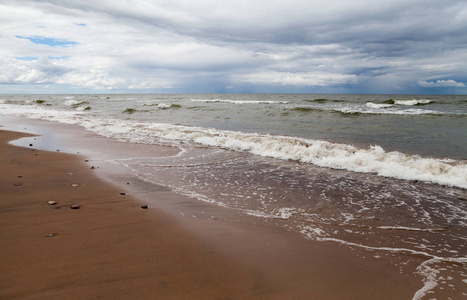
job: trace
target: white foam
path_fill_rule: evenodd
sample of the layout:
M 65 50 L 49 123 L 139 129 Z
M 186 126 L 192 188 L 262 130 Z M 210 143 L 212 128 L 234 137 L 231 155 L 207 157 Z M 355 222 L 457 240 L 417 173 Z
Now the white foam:
M 389 108 L 394 106 L 395 105 L 387 104 L 377 104 L 372 102 L 368 102 L 367 104 L 366 102 L 366 106 L 370 108 L 378 109 Z
M 413 106 L 421 104 L 427 104 L 431 103 L 431 100 L 419 99 L 414 99 L 410 100 L 394 100 L 394 104 L 398 105 Z
M 421 256 L 429 258 L 429 259 L 423 263 L 443 262 L 462 263 L 467 263 L 467 257 L 442 257 L 438 256 L 425 252 L 411 249 L 403 248 L 384 247 L 370 246 L 365 245 L 347 241 L 335 238 L 323 237 L 316 237 L 316 240 L 321 241 L 326 241 L 335 242 L 346 245 L 365 249 L 370 250 L 382 251 L 403 254 L 409 254 L 417 256 Z M 316 230 L 306 225 L 302 231 L 303 233 L 309 230 L 314 231 Z
M 290 208 L 284 207 L 276 209 L 273 211 L 274 215 L 281 219 L 287 220 L 294 214 L 302 211 L 304 210 L 298 210 L 294 208 Z
M 316 227 L 306 226 L 307 227 L 303 228 L 300 232 L 306 237 L 310 239 L 314 239 L 318 240 L 322 239 L 320 237 L 324 235 L 325 235 L 325 231 L 321 229 Z
M 300 209 L 290 208 L 285 207 L 283 208 L 278 208 L 274 209 L 271 213 L 269 213 L 262 211 L 257 210 L 241 209 L 237 209 L 249 215 L 262 218 L 271 219 L 278 219 L 287 220 L 291 218 L 293 214 L 302 212 L 304 211 Z M 230 207 L 232 209 L 236 209 L 231 207 Z
M 142 106 L 155 106 L 160 109 L 167 109 L 173 107 L 179 107 L 179 105 L 175 104 L 158 103 L 143 103 Z
M 191 99 L 191 101 L 195 102 L 216 103 L 221 103 L 242 104 L 287 104 L 290 102 L 286 101 L 279 101 L 259 100 L 238 100 L 218 99 Z
M 26 117 L 43 119 L 82 126 L 89 130 L 105 136 L 138 143 L 153 144 L 159 139 L 191 141 L 202 145 L 222 148 L 237 151 L 244 151 L 257 155 L 287 160 L 293 160 L 320 166 L 366 173 L 372 173 L 382 176 L 408 180 L 415 180 L 459 187 L 467 189 L 467 163 L 458 161 L 434 159 L 404 154 L 396 151 L 387 152 L 378 146 L 373 146 L 367 149 L 359 148 L 350 145 L 333 143 L 319 140 L 313 140 L 294 137 L 276 136 L 265 134 L 248 133 L 178 125 L 151 123 L 140 123 L 129 120 L 94 118 L 90 115 L 71 111 L 60 111 L 39 107 L 2 104 L 5 113 Z
M 166 109 L 171 107 L 173 105 L 169 104 L 161 103 L 156 106 L 161 109 Z
M 321 241 L 336 242 L 345 245 L 369 250 L 412 255 L 425 257 L 429 258 L 417 267 L 417 273 L 423 276 L 423 280 L 424 286 L 415 293 L 412 300 L 421 300 L 431 290 L 438 285 L 438 275 L 440 271 L 430 266 L 430 264 L 441 262 L 449 262 L 457 264 L 463 264 L 467 263 L 467 257 L 441 257 L 421 251 L 404 248 L 381 247 L 371 246 L 356 243 L 334 238 L 325 237 L 323 230 L 310 226 L 304 226 L 301 231 L 304 236 L 310 239 Z
M 69 106 L 77 106 L 88 102 L 84 101 L 70 100 L 68 100 L 64 102 L 64 105 Z
M 386 105 L 384 104 L 374 104 L 377 106 L 371 107 L 370 106 L 364 107 L 349 107 L 335 108 L 331 110 L 345 114 L 375 114 L 398 115 L 445 115 L 449 113 L 447 113 L 434 110 L 414 109 L 416 108 L 404 109 L 397 109 L 387 110 L 389 109 L 382 110 L 381 107 L 375 107 L 381 105 Z M 450 114 L 455 114 L 454 112 Z
M 432 229 L 428 228 L 414 228 L 410 227 L 394 226 L 377 226 L 379 227 L 375 227 L 375 228 L 387 230 L 398 230 L 417 231 L 432 232 L 439 231 L 443 231 L 447 229 L 443 228 L 436 228 Z
M 433 268 L 429 267 L 429 264 L 435 260 L 437 259 L 431 259 L 424 262 L 420 265 L 417 267 L 417 271 L 420 275 L 424 276 L 424 286 L 415 293 L 412 299 L 413 300 L 419 300 L 423 299 L 427 292 L 431 290 L 437 286 L 438 285 L 437 278 L 439 271 Z
M 467 188 L 467 165 L 459 162 L 451 163 L 441 160 L 408 155 L 398 152 L 385 152 L 380 146 L 373 146 L 368 149 L 361 149 L 345 144 L 337 144 L 324 141 L 312 140 L 290 137 L 253 134 L 248 134 L 239 132 L 221 131 L 211 129 L 176 126 L 171 125 L 164 128 L 158 127 L 155 133 L 164 138 L 189 140 L 205 145 L 221 147 L 238 151 L 247 151 L 256 155 L 272 157 L 287 160 L 294 160 L 306 163 L 310 163 L 321 166 L 367 173 L 371 172 L 383 176 L 409 180 L 418 180 L 453 186 Z

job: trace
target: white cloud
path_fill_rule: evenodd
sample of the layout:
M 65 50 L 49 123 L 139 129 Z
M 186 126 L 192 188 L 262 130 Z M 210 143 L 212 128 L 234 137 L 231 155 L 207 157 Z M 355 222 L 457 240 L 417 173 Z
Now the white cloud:
M 275 72 L 273 70 L 272 72 L 268 72 L 249 74 L 234 76 L 234 79 L 241 82 L 245 82 L 253 84 L 276 84 L 283 85 L 306 86 L 324 86 L 340 84 L 356 83 L 358 77 L 354 75 L 338 74 L 330 74 L 308 73 Z
M 152 89 L 165 89 L 172 88 L 172 84 L 169 80 L 154 78 L 150 78 L 146 81 L 140 82 L 137 81 L 139 80 L 133 80 L 137 82 L 138 83 L 130 85 L 127 87 L 131 90 Z
M 467 86 L 465 84 L 461 82 L 457 82 L 454 80 L 440 80 L 434 81 L 428 82 L 430 81 L 424 81 L 420 80 L 419 82 L 418 80 L 418 84 L 423 87 L 463 87 Z
M 92 71 L 71 72 L 65 75 L 58 80 L 57 79 L 57 83 L 64 84 L 69 84 L 92 89 L 97 90 L 113 89 L 124 83 L 125 79 L 121 78 L 111 77 L 104 73 L 91 70 Z
M 431 1 L 376 0 L 370 2 L 363 0 L 350 1 L 342 0 L 317 1 L 309 0 L 240 0 L 233 2 L 218 1 L 148 0 L 119 1 L 61 0 L 36 1 L 26 0 L 0 0 L 0 52 L 4 56 L 0 61 L 0 80 L 2 84 L 41 83 L 70 85 L 87 89 L 106 89 L 133 90 L 165 88 L 174 89 L 206 88 L 232 86 L 241 88 L 241 84 L 279 85 L 294 88 L 322 86 L 353 86 L 357 92 L 379 92 L 369 87 L 372 82 L 380 90 L 389 91 L 397 86 L 397 93 L 413 87 L 420 89 L 436 87 L 465 88 L 467 63 L 467 35 L 467 4 L 461 0 Z M 37 44 L 26 37 L 44 37 L 48 39 L 75 42 L 66 47 L 53 47 Z M 16 59 L 14 57 L 64 57 L 59 60 L 49 58 L 49 63 Z M 417 86 L 412 78 L 447 78 L 445 74 L 458 81 L 420 81 Z
M 37 83 L 39 84 L 53 82 L 62 75 L 68 72 L 67 68 L 52 62 L 47 57 L 42 57 L 37 60 L 23 61 L 12 58 L 4 58 L 0 57 L 0 83 L 31 84 Z

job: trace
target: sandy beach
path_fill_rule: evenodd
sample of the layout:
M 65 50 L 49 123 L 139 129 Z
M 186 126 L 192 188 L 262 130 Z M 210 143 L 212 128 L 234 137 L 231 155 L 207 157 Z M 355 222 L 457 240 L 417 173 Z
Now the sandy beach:
M 180 221 L 169 213 L 151 207 L 141 209 L 141 199 L 135 199 L 125 191 L 125 186 L 115 186 L 100 178 L 82 156 L 8 145 L 8 141 L 32 135 L 0 130 L 1 233 L 0 260 L 1 266 L 0 299 L 409 299 L 424 285 L 419 276 L 404 276 L 388 261 L 365 257 L 335 243 L 312 242 L 295 235 L 262 226 L 206 222 Z M 183 197 L 168 191 L 152 192 L 151 197 Z M 70 209 L 71 204 L 78 204 L 80 209 Z M 47 201 L 55 201 L 56 205 L 49 205 Z
M 60 153 L 38 151 L 6 145 L 6 141 L 24 136 L 23 134 L 1 131 L 1 154 L 1 250 L 0 257 L 2 265 L 0 299 L 92 299 L 96 298 L 143 299 L 223 298 L 229 295 L 235 295 L 241 298 L 260 293 L 264 286 L 254 286 L 255 282 L 247 268 L 222 256 L 207 250 L 199 243 L 181 230 L 166 217 L 160 214 L 155 218 L 146 216 L 146 211 L 115 187 L 108 185 L 92 174 L 92 170 L 82 163 L 83 158 Z M 80 209 L 70 209 L 71 204 L 78 204 Z M 48 205 L 47 201 L 57 201 L 56 205 Z

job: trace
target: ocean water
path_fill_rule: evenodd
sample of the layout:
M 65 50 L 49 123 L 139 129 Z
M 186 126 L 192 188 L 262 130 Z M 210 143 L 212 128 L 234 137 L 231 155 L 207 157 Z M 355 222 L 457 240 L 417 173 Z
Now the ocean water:
M 0 95 L 0 114 L 45 120 L 79 126 L 100 135 L 127 143 L 174 146 L 181 149 L 175 157 L 135 156 L 113 159 L 114 164 L 125 167 L 133 174 L 144 181 L 168 187 L 176 192 L 225 209 L 271 221 L 308 239 L 338 243 L 351 248 L 363 249 L 375 257 L 389 257 L 397 263 L 402 273 L 414 273 L 422 276 L 423 288 L 414 293 L 414 299 L 445 297 L 456 299 L 467 297 L 467 96 L 411 95 L 300 95 L 278 94 L 127 94 L 119 95 Z M 416 269 L 408 270 L 409 261 L 420 262 Z

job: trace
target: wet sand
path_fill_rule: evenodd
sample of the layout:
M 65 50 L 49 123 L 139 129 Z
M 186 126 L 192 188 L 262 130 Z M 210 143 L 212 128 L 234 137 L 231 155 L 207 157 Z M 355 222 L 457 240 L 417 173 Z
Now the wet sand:
M 313 242 L 266 225 L 236 224 L 225 222 L 182 220 L 170 213 L 155 209 L 140 209 L 145 197 L 162 197 L 166 201 L 185 201 L 183 197 L 163 189 L 136 199 L 129 194 L 121 195 L 124 186 L 113 185 L 97 176 L 81 156 L 10 146 L 7 141 L 31 135 L 0 130 L 0 263 L 2 270 L 0 274 L 0 299 L 410 299 L 423 285 L 420 276 L 401 274 L 390 262 L 363 255 L 334 243 Z M 70 204 L 80 204 L 80 209 L 70 209 Z M 47 205 L 50 200 L 56 201 L 57 205 Z
M 1 151 L 0 173 L 1 191 L 1 243 L 0 258 L 1 262 L 0 299 L 7 299 L 164 299 L 203 298 L 220 299 L 234 295 L 239 298 L 247 298 L 261 292 L 264 286 L 255 286 L 255 281 L 248 267 L 204 248 L 202 244 L 184 232 L 162 213 L 150 215 L 128 196 L 122 195 L 117 187 L 111 186 L 96 177 L 80 157 L 67 154 L 39 151 L 6 145 L 7 141 L 25 135 L 2 131 L 0 135 Z M 70 209 L 70 204 L 80 204 L 80 209 Z M 56 201 L 57 205 L 47 205 L 50 200 Z

